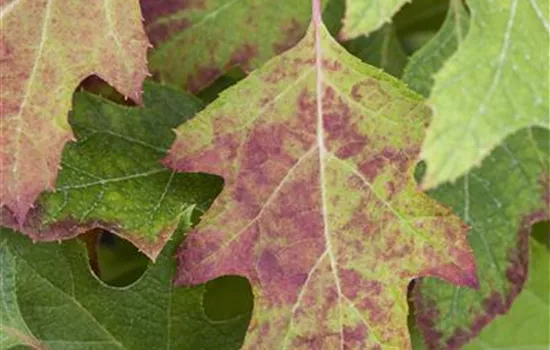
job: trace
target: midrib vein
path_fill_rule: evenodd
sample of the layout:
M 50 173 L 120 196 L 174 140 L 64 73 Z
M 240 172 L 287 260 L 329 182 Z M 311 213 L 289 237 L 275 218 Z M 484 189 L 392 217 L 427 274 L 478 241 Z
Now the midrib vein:
M 323 68 L 321 40 L 322 21 L 320 0 L 313 0 L 313 14 L 315 29 L 315 55 L 316 77 L 316 97 L 317 129 L 316 135 L 317 137 L 317 144 L 319 152 L 319 183 L 321 194 L 321 205 L 323 220 L 325 242 L 332 272 L 334 277 L 335 284 L 338 295 L 338 301 L 340 333 L 340 349 L 344 349 L 343 324 L 342 299 L 342 292 L 339 279 L 336 260 L 331 242 L 331 236 L 328 219 L 327 202 L 327 196 L 325 186 L 326 181 L 325 168 L 326 147 L 324 141 L 323 106 L 322 108 L 323 94 Z

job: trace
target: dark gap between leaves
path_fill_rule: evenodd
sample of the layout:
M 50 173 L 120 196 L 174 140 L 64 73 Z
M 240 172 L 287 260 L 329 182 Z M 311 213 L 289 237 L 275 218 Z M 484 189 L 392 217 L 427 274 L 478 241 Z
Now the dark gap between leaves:
M 238 66 L 232 68 L 223 75 L 219 77 L 212 83 L 195 95 L 203 101 L 205 105 L 210 103 L 218 97 L 221 92 L 234 85 L 246 77 L 246 73 Z
M 532 229 L 531 234 L 534 239 L 541 243 L 545 245 L 548 250 L 550 250 L 550 221 L 539 221 L 532 226 Z
M 98 76 L 96 75 L 91 75 L 84 79 L 80 84 L 76 91 L 85 91 L 102 97 L 116 103 L 129 106 L 136 106 L 135 102 L 128 98 L 126 98 L 110 85 Z
M 205 290 L 203 297 L 203 306 L 206 316 L 213 321 L 221 321 L 252 313 L 253 303 L 253 295 L 251 286 L 246 278 L 239 276 L 223 276 L 206 283 Z
M 116 287 L 122 287 L 130 285 L 141 277 L 147 268 L 149 260 L 143 253 L 139 252 L 135 246 L 129 242 L 105 230 L 99 229 L 94 229 L 79 237 L 86 243 L 91 268 L 98 278 L 108 285 Z

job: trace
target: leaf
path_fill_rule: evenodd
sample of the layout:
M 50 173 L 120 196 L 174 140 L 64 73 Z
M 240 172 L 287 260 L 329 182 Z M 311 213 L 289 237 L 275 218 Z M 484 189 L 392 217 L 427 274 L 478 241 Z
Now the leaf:
M 58 0 L 12 0 L 3 2 L 0 12 L 2 28 L 0 36 L 0 58 L 3 67 L 0 77 L 0 103 L 1 107 L 0 142 L 1 153 L 0 174 L 3 184 L 0 188 L 0 205 L 9 208 L 15 215 L 20 224 L 24 222 L 26 214 L 41 191 L 53 189 L 64 144 L 73 138 L 67 119 L 72 94 L 82 79 L 92 74 L 96 74 L 138 103 L 141 98 L 141 84 L 147 73 L 146 60 L 147 40 L 141 24 L 141 17 L 137 1 L 117 0 L 90 1 Z
M 456 287 L 434 279 L 425 279 L 414 288 L 414 296 L 418 324 L 430 349 L 457 349 L 478 335 L 485 326 L 491 326 L 497 316 L 506 313 L 516 302 L 516 298 L 523 288 L 527 277 L 528 242 L 531 225 L 537 221 L 550 219 L 550 152 L 548 148 L 550 133 L 546 129 L 535 128 L 523 130 L 509 137 L 487 158 L 482 167 L 471 172 L 453 185 L 444 185 L 429 193 L 435 199 L 452 207 L 471 228 L 468 240 L 474 251 L 480 284 L 479 290 L 475 291 Z
M 366 36 L 377 29 L 381 27 L 386 23 L 391 22 L 391 17 L 406 3 L 411 1 L 408 0 L 346 0 L 346 10 L 343 22 L 343 27 L 340 34 L 341 38 L 348 40 L 362 35 Z
M 205 286 L 193 288 L 174 288 L 173 283 L 175 264 L 172 258 L 176 245 L 181 239 L 181 230 L 166 246 L 155 264 L 150 265 L 142 277 L 132 285 L 124 288 L 108 287 L 92 275 L 83 245 L 73 239 L 62 244 L 52 243 L 33 244 L 28 238 L 4 228 L 0 232 L 0 260 L 2 268 L 0 272 L 0 314 L 0 348 L 9 349 L 19 344 L 24 344 L 36 349 L 130 349 L 134 350 L 163 348 L 182 349 L 238 349 L 242 341 L 249 315 L 245 313 L 231 319 L 212 321 L 207 318 L 201 306 Z
M 414 1 L 407 3 L 392 19 L 398 33 L 407 42 L 406 36 L 413 35 L 416 33 L 423 33 L 437 32 L 441 27 L 449 8 L 449 0 L 444 1 L 438 0 L 414 0 Z M 409 52 L 416 51 L 417 48 L 411 47 L 413 48 L 408 48 Z
M 495 349 L 548 349 L 550 342 L 548 330 L 550 319 L 548 295 L 550 295 L 550 269 L 550 257 L 548 249 L 534 239 L 530 239 L 529 268 L 529 277 L 522 291 L 507 314 L 496 319 L 478 336 L 474 340 L 464 347 L 465 350 L 484 349 L 490 348 Z
M 274 1 L 252 0 L 245 1 L 233 0 L 211 0 L 193 1 L 169 0 L 161 2 L 157 0 L 142 0 L 141 5 L 145 19 L 146 31 L 155 47 L 150 56 L 150 69 L 162 81 L 172 83 L 194 92 L 198 92 L 234 66 L 239 66 L 245 71 L 250 71 L 260 66 L 270 58 L 288 49 L 301 39 L 305 33 L 310 17 L 310 0 L 292 0 Z
M 339 348 L 410 347 L 407 325 L 407 284 L 416 276 L 435 275 L 462 285 L 475 286 L 476 278 L 471 253 L 465 239 L 465 227 L 455 216 L 417 189 L 413 172 L 428 113 L 421 100 L 398 81 L 350 55 L 330 37 L 321 22 L 318 2 L 314 2 L 314 22 L 306 36 L 296 47 L 277 57 L 225 92 L 196 118 L 178 127 L 176 140 L 165 162 L 177 170 L 219 174 L 225 178 L 224 189 L 198 227 L 189 234 L 178 254 L 179 264 L 177 283 L 185 285 L 197 284 L 222 275 L 241 275 L 250 279 L 256 304 L 243 348 Z
M 549 96 L 548 75 L 549 28 L 548 24 L 549 0 L 507 0 L 498 2 L 478 1 L 468 1 L 473 18 L 469 32 L 456 54 L 449 60 L 435 78 L 435 83 L 430 100 L 435 114 L 423 145 L 421 156 L 427 163 L 427 172 L 422 186 L 430 189 L 446 181 L 453 181 L 465 174 L 474 166 L 479 166 L 482 160 L 507 136 L 525 127 L 534 126 L 548 127 Z
M 367 37 L 362 36 L 344 43 L 344 47 L 357 57 L 365 62 L 375 66 L 381 68 L 386 72 L 396 77 L 400 77 L 404 68 L 407 63 L 407 56 L 403 50 L 395 31 L 395 27 L 391 24 L 386 24 L 377 31 L 372 33 Z
M 199 210 L 205 210 L 221 189 L 220 178 L 194 174 L 176 174 L 158 163 L 174 139 L 172 129 L 195 114 L 202 106 L 198 100 L 175 89 L 151 83 L 145 83 L 144 108 L 121 106 L 87 93 L 76 93 L 71 122 L 77 137 L 77 142 L 67 145 L 61 163 L 63 167 L 57 180 L 55 192 L 42 194 L 21 230 L 35 240 L 55 240 L 71 238 L 94 227 L 101 227 L 130 241 L 145 253 L 149 258 L 154 259 L 178 224 L 182 213 L 191 206 L 196 205 Z M 1 216 L 2 225 L 16 229 L 20 226 L 5 209 Z
M 467 34 L 469 22 L 469 16 L 461 0 L 452 0 L 445 20 L 439 32 L 422 48 L 411 57 L 405 69 L 403 80 L 414 90 L 428 97 L 433 85 L 433 75 L 441 69 L 448 58 L 454 54 L 457 48 Z
M 471 228 L 469 241 L 475 253 L 480 289 L 475 292 L 430 279 L 425 279 L 414 288 L 416 314 L 418 325 L 423 334 L 425 346 L 432 349 L 457 349 L 474 337 L 499 314 L 507 312 L 509 307 L 522 287 L 525 279 L 527 255 L 526 241 L 532 222 L 543 217 L 549 209 L 547 195 L 549 167 L 549 157 L 547 145 L 550 140 L 550 134 L 540 129 L 528 129 L 510 137 L 496 149 L 480 169 L 473 171 L 453 185 L 448 184 L 428 193 L 435 199 L 452 207 Z M 457 25 L 467 27 L 466 19 L 462 18 L 463 7 L 457 7 L 458 2 L 452 2 L 446 21 L 441 30 L 426 47 L 414 55 L 405 70 L 405 80 L 409 85 L 425 95 L 429 95 L 432 82 L 428 80 L 422 81 L 423 77 L 431 76 L 444 66 L 445 60 L 453 54 L 459 35 Z M 417 348 L 425 348 L 422 343 Z
M 402 47 L 396 32 L 394 24 L 388 24 L 368 36 L 362 36 L 341 43 L 350 53 L 365 62 L 380 68 L 397 77 L 401 75 L 403 67 L 407 64 L 407 57 Z M 323 21 L 330 34 L 337 34 L 340 30 L 342 26 L 341 20 L 344 14 L 345 8 L 345 0 L 331 0 L 326 3 L 323 14 Z

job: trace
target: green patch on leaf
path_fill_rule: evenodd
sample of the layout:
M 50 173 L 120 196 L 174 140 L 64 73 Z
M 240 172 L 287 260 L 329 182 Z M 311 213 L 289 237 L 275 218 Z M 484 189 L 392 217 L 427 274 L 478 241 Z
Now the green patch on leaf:
M 447 59 L 453 55 L 458 47 L 463 41 L 467 33 L 469 25 L 469 16 L 461 0 L 451 0 L 451 5 L 441 29 L 437 33 L 431 40 L 411 57 L 405 69 L 403 80 L 414 90 L 427 97 L 430 93 L 434 82 L 433 77 L 443 66 Z
M 381 27 L 385 23 L 391 22 L 391 17 L 406 3 L 410 0 L 373 0 L 369 1 L 361 0 L 346 0 L 346 8 L 341 35 L 343 38 L 350 39 L 355 38 L 361 35 L 367 36 L 372 32 Z

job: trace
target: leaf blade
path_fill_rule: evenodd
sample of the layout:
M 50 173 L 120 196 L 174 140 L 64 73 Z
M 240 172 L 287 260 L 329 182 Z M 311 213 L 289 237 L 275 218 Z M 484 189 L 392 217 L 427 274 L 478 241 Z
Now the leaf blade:
M 246 313 L 228 320 L 214 321 L 208 319 L 200 305 L 205 286 L 189 289 L 173 287 L 172 279 L 175 266 L 172 256 L 176 246 L 182 236 L 182 229 L 176 234 L 155 263 L 148 268 L 140 279 L 128 287 L 116 288 L 107 286 L 92 275 L 84 247 L 74 240 L 60 244 L 54 243 L 32 244 L 29 239 L 15 232 L 2 228 L 0 232 L 0 256 L 11 259 L 10 265 L 3 265 L 0 280 L 13 294 L 5 295 L 6 289 L 0 290 L 1 298 L 10 297 L 16 300 L 22 314 L 37 340 L 30 345 L 40 349 L 65 349 L 86 347 L 92 349 L 151 349 L 162 345 L 167 348 L 190 349 L 238 349 L 249 317 Z M 6 335 L 5 318 L 3 314 L 0 325 L 0 340 Z M 13 280 L 5 279 L 7 270 L 12 274 Z
M 501 315 L 508 312 L 523 288 L 527 277 L 529 232 L 536 221 L 549 219 L 550 205 L 548 201 L 548 176 L 550 168 L 547 145 L 550 138 L 548 131 L 540 128 L 525 129 L 509 137 L 491 155 L 482 167 L 471 172 L 454 185 L 447 184 L 429 193 L 436 199 L 452 207 L 471 228 L 469 240 L 475 254 L 480 283 L 480 290 L 473 292 L 431 279 L 425 279 L 415 289 L 416 318 L 429 349 L 443 347 L 458 348 L 477 336 L 486 326 L 491 327 L 491 323 Z
M 309 0 L 290 0 L 271 2 L 254 0 L 242 1 L 234 0 L 228 1 L 222 0 L 192 1 L 183 2 L 175 0 L 171 0 L 161 3 L 155 0 L 142 1 L 142 8 L 145 18 L 147 31 L 155 47 L 150 57 L 151 69 L 162 81 L 174 84 L 195 93 L 206 87 L 225 72 L 236 66 L 241 67 L 246 72 L 258 67 L 270 58 L 292 47 L 305 33 L 310 17 Z M 274 30 L 275 25 L 279 30 Z
M 346 10 L 343 22 L 343 27 L 341 31 L 341 36 L 346 39 L 351 39 L 363 35 L 367 36 L 372 32 L 379 28 L 385 23 L 391 22 L 391 18 L 408 0 L 367 1 L 355 0 L 346 0 Z
M 143 107 L 128 107 L 119 105 L 87 93 L 76 93 L 71 122 L 78 138 L 76 142 L 67 146 L 63 152 L 62 169 L 57 180 L 55 192 L 42 194 L 30 212 L 28 219 L 22 227 L 14 219 L 10 212 L 3 208 L 0 217 L 1 224 L 22 231 L 35 240 L 47 241 L 67 239 L 97 227 L 104 228 L 132 242 L 150 258 L 154 260 L 179 223 L 182 213 L 191 206 L 196 205 L 198 210 L 205 210 L 221 188 L 220 179 L 194 174 L 176 174 L 158 163 L 174 138 L 171 129 L 192 117 L 201 107 L 201 103 L 195 98 L 176 89 L 146 81 Z
M 419 98 L 396 80 L 362 63 L 339 46 L 324 29 L 318 13 L 305 38 L 294 48 L 269 62 L 261 69 L 226 91 L 196 118 L 177 129 L 177 139 L 164 163 L 180 171 L 216 173 L 224 177 L 226 186 L 201 223 L 188 237 L 180 250 L 178 283 L 186 285 L 200 283 L 220 275 L 237 274 L 245 276 L 251 281 L 256 299 L 255 309 L 244 348 L 268 346 L 292 347 L 385 346 L 410 347 L 406 325 L 406 291 L 410 277 L 420 275 L 436 275 L 459 284 L 475 286 L 475 270 L 464 236 L 465 228 L 447 209 L 428 199 L 416 187 L 412 173 L 428 112 Z M 366 247 L 356 240 L 372 240 Z M 231 103 L 246 98 L 246 104 Z M 396 236 L 407 242 L 403 248 Z M 388 235 L 376 234 L 387 229 Z
M 529 242 L 529 276 L 523 289 L 508 312 L 496 319 L 474 339 L 463 348 L 470 350 L 489 347 L 494 349 L 516 347 L 516 348 L 545 349 L 550 343 L 547 327 L 550 323 L 548 311 L 549 307 L 547 297 L 550 292 L 549 286 L 550 266 L 549 252 L 543 245 L 530 237 Z
M 429 164 L 423 187 L 432 188 L 446 181 L 453 181 L 475 166 L 479 166 L 484 158 L 507 136 L 523 128 L 533 126 L 549 127 L 548 120 L 548 66 L 547 62 L 548 40 L 548 1 L 512 1 L 500 2 L 495 8 L 483 1 L 471 1 L 469 5 L 473 15 L 469 33 L 458 51 L 436 76 L 430 102 L 437 114 L 428 130 L 421 157 Z M 499 43 L 493 46 L 492 41 Z
M 0 39 L 2 46 L 2 59 L 7 68 L 2 71 L 0 83 L 3 87 L 1 95 L 2 113 L 1 118 L 2 159 L 0 170 L 4 182 L 0 194 L 0 205 L 9 207 L 22 225 L 34 200 L 44 190 L 53 188 L 63 147 L 73 136 L 66 117 L 70 108 L 71 95 L 82 79 L 91 74 L 97 74 L 124 94 L 139 102 L 141 93 L 141 84 L 147 73 L 146 62 L 147 39 L 141 25 L 141 15 L 136 1 L 108 1 L 89 3 L 61 0 L 35 1 L 22 0 L 13 2 L 2 8 L 1 16 L 3 29 Z M 119 20 L 120 13 L 129 18 L 128 22 Z M 82 43 L 74 42 L 74 38 L 82 38 Z M 74 22 L 73 17 L 82 19 Z

